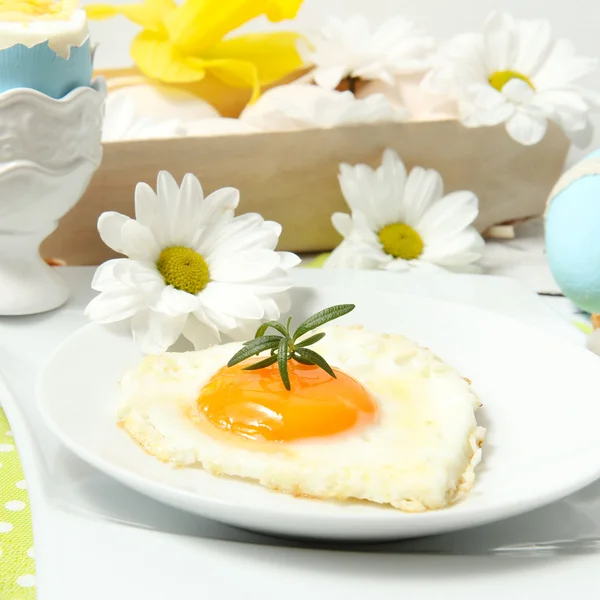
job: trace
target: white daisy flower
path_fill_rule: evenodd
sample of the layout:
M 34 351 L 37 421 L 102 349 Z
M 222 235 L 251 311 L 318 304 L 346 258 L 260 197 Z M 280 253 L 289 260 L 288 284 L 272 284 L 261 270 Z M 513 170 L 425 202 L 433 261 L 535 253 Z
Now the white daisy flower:
M 460 101 L 461 119 L 465 125 L 472 127 L 493 126 L 504 122 L 510 137 L 525 145 L 536 144 L 544 137 L 549 119 L 558 123 L 575 144 L 585 146 L 591 141 L 592 129 L 589 112 L 600 107 L 600 96 L 575 84 L 577 80 L 593 71 L 597 65 L 597 59 L 578 56 L 572 43 L 566 40 L 553 38 L 549 22 L 545 20 L 518 20 L 507 14 L 493 13 L 486 22 L 483 34 L 462 35 L 450 41 L 441 54 L 442 63 L 426 76 L 425 85 L 442 93 L 457 93 Z
M 361 123 L 371 123 L 407 120 L 411 115 L 403 106 L 395 106 L 382 94 L 373 94 L 360 100 L 348 91 L 327 90 L 311 84 L 295 83 L 276 87 L 267 91 L 253 104 L 246 107 L 240 116 L 242 122 L 262 131 L 288 131 L 312 128 L 330 128 L 343 125 Z
M 368 21 L 363 15 L 357 15 L 345 20 L 332 16 L 318 33 L 307 34 L 308 45 L 300 41 L 299 50 L 305 63 L 316 66 L 311 74 L 318 86 L 335 89 L 345 77 L 369 80 L 380 80 L 392 84 L 396 75 L 422 71 L 429 66 L 428 59 L 435 46 L 434 39 L 417 30 L 411 22 L 400 16 L 390 18 L 374 32 L 370 32 Z
M 144 353 L 159 353 L 167 350 L 182 335 L 192 342 L 197 349 L 219 342 L 222 333 L 233 339 L 252 337 L 258 320 L 276 319 L 289 308 L 288 290 L 291 285 L 288 270 L 300 262 L 295 254 L 274 251 L 281 232 L 280 224 L 264 220 L 258 213 L 233 217 L 239 202 L 239 191 L 233 188 L 219 189 L 205 198 L 199 180 L 191 174 L 185 175 L 180 188 L 169 173 L 162 171 L 158 177 L 157 194 L 145 183 L 138 183 L 135 193 L 136 220 L 112 211 L 103 213 L 97 223 L 101 238 L 112 249 L 129 257 L 111 260 L 98 267 L 91 288 L 101 293 L 87 306 L 86 315 L 95 322 L 106 323 L 129 320 L 134 337 Z
M 382 269 L 400 271 L 415 268 L 429 270 L 472 270 L 472 264 L 482 256 L 484 240 L 471 225 L 478 215 L 478 198 L 470 191 L 457 191 L 444 196 L 442 178 L 436 170 L 414 167 L 408 176 L 404 165 L 394 150 L 389 149 L 384 152 L 381 166 L 375 170 L 364 164 L 353 166 L 341 164 L 339 178 L 343 195 L 353 214 L 335 213 L 332 217 L 332 223 L 344 240 L 332 253 L 324 264 L 326 268 Z

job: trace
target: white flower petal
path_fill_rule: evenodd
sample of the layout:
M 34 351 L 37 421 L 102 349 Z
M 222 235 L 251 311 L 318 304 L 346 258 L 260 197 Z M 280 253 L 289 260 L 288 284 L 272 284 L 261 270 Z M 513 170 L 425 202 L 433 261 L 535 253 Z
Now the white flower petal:
M 239 206 L 240 194 L 238 189 L 230 187 L 226 187 L 217 190 L 207 196 L 202 204 L 202 210 L 201 217 L 202 223 L 208 223 L 212 224 L 224 220 L 228 220 L 233 218 L 235 209 Z
M 141 182 L 136 185 L 134 197 L 135 201 L 135 208 L 136 220 L 141 224 L 147 227 L 154 232 L 157 225 L 158 215 L 158 199 L 155 193 L 149 185 L 143 182 Z
M 439 173 L 432 169 L 424 169 L 420 167 L 414 167 L 409 174 L 404 194 L 404 222 L 413 227 L 417 226 L 425 212 L 437 201 L 443 196 L 443 182 Z
M 149 306 L 154 311 L 171 316 L 176 316 L 193 312 L 199 307 L 199 300 L 197 296 L 175 288 L 169 285 L 164 287 L 154 303 Z
M 514 19 L 508 14 L 495 12 L 491 14 L 484 26 L 485 53 L 487 66 L 491 72 L 510 70 L 511 66 L 514 64 L 518 48 L 516 32 L 516 25 Z
M 102 292 L 89 303 L 85 310 L 85 315 L 93 321 L 104 324 L 121 321 L 129 318 L 145 308 L 143 296 L 123 285 L 120 288 L 116 287 L 108 291 Z
M 534 91 L 525 81 L 515 78 L 513 78 L 506 83 L 502 89 L 502 94 L 512 102 L 518 104 L 527 104 L 532 101 L 534 95 Z
M 226 315 L 237 319 L 262 319 L 264 314 L 264 310 L 259 298 L 251 291 L 251 287 L 242 284 L 238 285 L 233 283 L 224 283 L 211 281 L 202 292 L 199 296 L 202 308 L 207 312 L 207 316 L 211 316 L 208 310 L 214 314 Z
M 357 242 L 345 240 L 340 245 L 335 248 L 324 263 L 323 268 L 371 269 L 379 269 L 383 268 L 393 259 L 380 249 L 382 248 L 364 242 Z
M 523 109 L 519 109 L 507 122 L 506 127 L 508 133 L 514 140 L 524 145 L 532 145 L 536 144 L 542 140 L 547 130 L 547 119 L 538 113 Z
M 459 233 L 471 224 L 476 218 L 478 214 L 478 200 L 476 195 L 469 191 L 457 191 L 447 195 L 430 207 L 415 227 L 422 237 L 426 246 L 439 240 L 443 241 Z
M 140 262 L 132 260 L 123 260 L 115 264 L 113 271 L 114 277 L 121 283 L 126 285 L 130 288 L 134 289 L 145 297 L 147 305 L 149 305 L 156 301 L 165 286 L 163 278 L 158 271 L 154 263 L 146 262 Z
M 174 245 L 178 245 L 186 247 L 193 247 L 202 224 L 202 219 L 201 208 L 204 198 L 203 190 L 199 181 L 194 175 L 189 173 L 184 176 L 178 195 L 176 238 L 170 242 Z
M 143 261 L 150 261 L 155 262 L 158 258 L 161 251 L 150 229 L 138 222 L 132 219 L 128 219 L 121 227 L 121 242 L 124 253 L 132 259 Z
M 435 241 L 431 244 L 426 245 L 424 252 L 420 258 L 424 261 L 429 261 L 444 266 L 457 266 L 466 265 L 476 261 L 482 256 L 485 245 L 484 239 L 480 235 L 474 228 L 470 227 L 450 238 Z
M 383 154 L 381 167 L 377 171 L 377 177 L 384 187 L 384 191 L 379 204 L 379 218 L 385 224 L 399 222 L 405 219 L 403 199 L 405 192 L 405 188 L 407 181 L 407 171 L 403 162 L 394 149 L 386 149 Z
M 187 319 L 185 326 L 182 333 L 185 338 L 191 341 L 196 351 L 202 350 L 219 343 L 221 339 L 218 329 L 207 319 L 203 311 L 199 309 Z
M 411 264 L 417 261 L 408 261 L 403 259 L 397 258 L 398 259 L 393 259 L 388 262 L 384 267 L 385 271 L 396 272 L 404 272 L 410 270 L 413 265 Z
M 514 114 L 515 108 L 505 96 L 487 84 L 485 85 L 474 85 L 469 87 L 468 92 L 478 122 L 477 125 L 494 126 L 505 121 Z
M 301 258 L 294 253 L 290 252 L 285 252 L 281 251 L 276 253 L 280 259 L 279 268 L 281 269 L 288 270 L 297 266 L 301 263 Z
M 401 220 L 402 216 L 402 197 L 406 175 L 404 165 L 395 152 L 391 151 L 384 153 L 382 165 L 375 171 L 367 165 L 359 164 L 353 167 L 346 164 L 340 165 L 339 182 L 346 201 L 352 212 L 361 212 L 369 224 L 370 228 L 377 231 L 387 224 Z
M 122 236 L 122 229 L 123 225 L 131 220 L 129 217 L 113 211 L 109 211 L 101 214 L 98 220 L 98 231 L 103 242 L 109 247 L 119 253 L 125 254 Z
M 552 32 L 549 20 L 524 20 L 517 21 L 519 44 L 519 51 L 512 69 L 529 77 L 534 77 L 538 70 L 545 62 L 549 54 L 552 47 Z
M 338 233 L 344 238 L 350 235 L 353 227 L 353 221 L 351 215 L 344 213 L 338 213 L 333 214 L 331 218 L 332 224 Z
M 209 262 L 209 268 L 211 276 L 211 280 L 219 282 L 242 282 L 260 279 L 266 277 L 276 269 L 280 263 L 280 259 L 276 252 L 269 250 L 255 249 L 227 256 L 218 256 Z
M 490 15 L 484 26 L 485 53 L 487 65 L 491 73 L 498 71 L 507 71 L 514 63 L 517 50 L 518 49 L 516 31 L 516 25 L 514 19 L 508 14 L 495 12 Z
M 558 39 L 554 43 L 545 63 L 541 66 L 534 78 L 534 84 L 537 90 L 544 91 L 552 89 L 560 89 L 585 76 L 592 72 L 597 68 L 598 62 L 597 58 L 591 58 L 577 55 L 575 49 L 574 45 L 570 40 L 562 39 Z
M 103 291 L 110 291 L 110 290 L 121 286 L 121 282 L 115 277 L 115 267 L 120 264 L 129 262 L 128 259 L 112 259 L 100 265 L 96 270 L 91 284 L 91 288 L 96 291 L 102 292 Z
M 323 68 L 316 69 L 313 73 L 313 77 L 316 84 L 321 87 L 332 90 L 336 88 L 340 83 L 349 73 L 348 69 L 344 64 Z
M 211 228 L 198 243 L 198 250 L 210 263 L 216 259 L 234 255 L 253 249 L 261 249 L 274 250 L 279 240 L 278 228 L 274 228 L 270 222 L 265 222 L 260 214 L 254 213 L 247 213 Z
M 166 315 L 149 310 L 145 310 L 133 316 L 131 320 L 132 333 L 136 342 L 144 354 L 159 354 L 168 350 L 177 340 L 180 336 L 186 324 L 188 318 L 187 314 L 176 316 L 172 316 Z

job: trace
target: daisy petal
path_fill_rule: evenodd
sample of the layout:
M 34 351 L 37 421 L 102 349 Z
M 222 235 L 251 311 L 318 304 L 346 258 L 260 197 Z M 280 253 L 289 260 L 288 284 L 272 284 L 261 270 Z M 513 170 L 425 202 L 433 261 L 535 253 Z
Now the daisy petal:
M 227 315 L 237 319 L 261 319 L 264 314 L 264 310 L 260 301 L 245 285 L 238 285 L 231 283 L 222 283 L 213 281 L 209 283 L 200 295 L 200 299 L 202 308 L 211 310 L 213 314 L 217 313 Z
M 120 287 L 121 284 L 115 276 L 114 272 L 117 265 L 129 262 L 128 259 L 112 259 L 100 265 L 96 270 L 91 284 L 91 288 L 96 291 L 102 292 L 103 291 L 109 291 L 116 287 Z
M 417 226 L 421 218 L 432 205 L 442 197 L 443 193 L 443 182 L 439 173 L 432 169 L 424 169 L 420 167 L 414 167 L 409 174 L 406 186 L 404 200 L 405 223 L 413 227 Z
M 510 136 L 516 141 L 524 145 L 532 145 L 536 144 L 542 140 L 547 130 L 547 120 L 543 115 L 530 111 L 521 108 L 507 121 L 506 128 Z
M 438 241 L 444 241 L 461 232 L 475 220 L 478 214 L 478 200 L 476 195 L 469 191 L 459 191 L 448 194 L 428 209 L 420 221 L 415 227 L 420 234 L 427 246 Z
M 154 311 L 171 316 L 176 316 L 193 312 L 199 307 L 199 301 L 196 295 L 177 289 L 172 286 L 165 286 L 162 290 L 161 294 L 156 298 L 156 302 L 149 306 Z
M 537 71 L 547 58 L 552 46 L 552 32 L 549 20 L 524 20 L 518 21 L 517 26 L 519 34 L 519 52 L 513 67 L 515 71 L 526 75 L 530 77 L 534 77 Z
M 526 82 L 516 78 L 513 78 L 504 85 L 502 89 L 502 94 L 508 98 L 512 102 L 518 104 L 527 104 L 534 98 L 534 91 Z
M 198 251 L 210 262 L 217 258 L 222 258 L 255 249 L 263 249 L 272 250 L 276 247 L 279 237 L 276 229 L 267 223 L 266 227 L 261 215 L 254 213 L 247 213 L 212 228 L 200 241 L 198 245 Z
M 235 209 L 239 206 L 240 194 L 236 188 L 226 187 L 215 191 L 206 197 L 201 207 L 201 222 L 204 224 L 213 224 L 223 220 L 228 220 L 233 218 Z
M 394 259 L 389 261 L 384 267 L 385 271 L 396 272 L 404 272 L 410 270 L 411 266 L 411 262 L 416 262 L 414 261 L 408 261 L 403 259 L 397 258 L 399 259 Z
M 172 316 L 166 315 L 149 310 L 145 310 L 133 316 L 131 320 L 132 333 L 136 342 L 144 354 L 159 354 L 168 350 L 177 340 L 180 336 L 185 326 L 188 316 L 187 314 L 176 316 Z
M 115 211 L 109 211 L 101 214 L 98 220 L 98 231 L 103 242 L 109 247 L 119 253 L 126 254 L 123 247 L 122 230 L 123 225 L 132 219 Z
M 209 267 L 211 275 L 211 280 L 219 282 L 239 282 L 257 280 L 268 276 L 272 271 L 278 267 L 280 263 L 280 259 L 276 253 L 270 250 L 255 249 L 244 252 L 222 257 L 220 256 L 209 262 Z
M 92 300 L 85 309 L 86 316 L 93 321 L 104 324 L 112 323 L 124 320 L 130 318 L 145 307 L 142 297 L 138 294 L 125 286 L 121 286 L 101 293 Z
M 391 257 L 383 252 L 379 247 L 367 243 L 350 241 L 346 240 L 333 250 L 325 262 L 323 268 L 371 269 L 379 269 L 383 268 L 390 262 Z
M 353 221 L 351 215 L 344 213 L 338 213 L 333 214 L 331 218 L 332 224 L 333 226 L 340 235 L 345 238 L 349 236 L 352 230 L 353 226 Z
M 444 266 L 454 266 L 467 265 L 481 258 L 485 246 L 485 242 L 479 233 L 474 228 L 470 227 L 451 238 L 435 242 L 426 246 L 424 251 L 421 257 L 423 261 L 429 261 Z
M 196 351 L 205 349 L 220 342 L 220 335 L 218 330 L 212 323 L 208 323 L 203 312 L 196 311 L 193 316 L 189 316 L 182 333 L 185 338 L 191 341 Z M 202 319 L 198 318 L 198 314 L 202 315 Z
M 314 81 L 319 86 L 327 89 L 334 90 L 349 73 L 347 69 L 346 65 L 337 65 L 329 67 L 316 69 L 314 73 Z
M 406 168 L 403 162 L 395 151 L 387 148 L 383 155 L 381 167 L 377 171 L 377 175 L 381 183 L 385 185 L 385 191 L 380 201 L 379 213 L 380 219 L 384 224 L 388 224 L 403 221 L 406 217 L 403 210 L 403 204 L 402 199 L 405 193 L 405 188 L 407 181 L 407 173 Z
M 477 122 L 475 126 L 483 125 L 488 126 L 494 126 L 505 121 L 513 115 L 515 108 L 502 93 L 487 85 L 472 85 L 467 91 L 476 114 Z
M 132 259 L 136 260 L 156 262 L 160 254 L 160 249 L 150 229 L 133 219 L 129 219 L 121 226 L 121 233 L 123 252 Z
M 516 42 L 516 25 L 514 20 L 510 15 L 496 12 L 489 17 L 484 27 L 485 53 L 488 69 L 492 72 L 509 70 L 514 63 L 518 46 Z
M 280 259 L 279 268 L 286 270 L 288 270 L 299 265 L 301 262 L 301 258 L 297 255 L 291 252 L 283 252 L 281 251 L 276 253 Z
M 203 204 L 204 194 L 199 180 L 193 175 L 189 173 L 184 176 L 178 195 L 178 202 L 177 215 L 178 225 L 176 229 L 178 235 L 177 239 L 171 241 L 172 244 L 188 247 L 193 247 L 202 224 L 201 215 L 201 205 Z
M 136 220 L 141 224 L 147 227 L 154 232 L 154 228 L 157 224 L 158 212 L 158 198 L 150 186 L 143 182 L 136 184 L 134 199 L 135 197 L 135 208 Z

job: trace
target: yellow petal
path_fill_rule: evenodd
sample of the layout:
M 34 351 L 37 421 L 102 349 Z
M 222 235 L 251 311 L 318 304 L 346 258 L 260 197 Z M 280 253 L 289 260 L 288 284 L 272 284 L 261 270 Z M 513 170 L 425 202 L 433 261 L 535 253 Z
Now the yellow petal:
M 253 63 L 257 70 L 258 81 L 261 86 L 270 84 L 301 68 L 303 64 L 296 48 L 297 41 L 302 37 L 300 34 L 291 32 L 272 32 L 274 33 L 241 35 L 218 43 L 202 56 L 207 59 L 220 59 L 231 58 Z
M 180 83 L 198 81 L 204 78 L 206 72 L 198 60 L 196 64 L 191 64 L 181 52 L 163 35 L 149 31 L 143 31 L 133 40 L 131 48 L 131 56 L 143 74 L 167 83 Z
M 162 12 L 155 7 L 155 2 L 150 1 L 143 4 L 111 5 L 102 4 L 90 5 L 85 8 L 87 16 L 91 20 L 101 20 L 111 18 L 118 15 L 122 15 L 134 23 L 141 26 L 145 29 L 158 32 L 163 31 L 164 29 Z
M 228 59 L 207 60 L 197 59 L 188 59 L 188 64 L 197 64 L 198 67 L 202 67 L 224 83 L 230 86 L 239 87 L 248 87 L 252 89 L 251 103 L 259 97 L 260 89 L 256 67 L 250 62 L 242 60 Z
M 261 15 L 266 14 L 270 20 L 275 21 L 294 18 L 303 0 L 187 0 L 170 14 L 166 21 L 166 25 L 170 37 L 177 46 L 193 55 L 201 55 L 222 39 L 228 33 L 236 29 L 247 22 Z

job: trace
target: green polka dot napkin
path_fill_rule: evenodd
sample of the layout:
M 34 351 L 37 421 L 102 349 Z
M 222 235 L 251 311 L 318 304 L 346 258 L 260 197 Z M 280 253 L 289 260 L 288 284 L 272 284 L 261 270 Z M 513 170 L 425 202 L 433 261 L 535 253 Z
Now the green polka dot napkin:
M 0 600 L 35 600 L 35 568 L 31 519 L 28 495 L 19 458 L 4 410 L 0 409 Z

